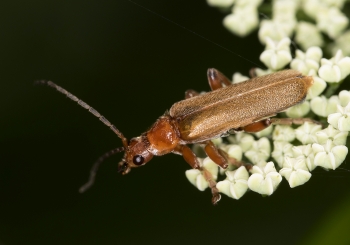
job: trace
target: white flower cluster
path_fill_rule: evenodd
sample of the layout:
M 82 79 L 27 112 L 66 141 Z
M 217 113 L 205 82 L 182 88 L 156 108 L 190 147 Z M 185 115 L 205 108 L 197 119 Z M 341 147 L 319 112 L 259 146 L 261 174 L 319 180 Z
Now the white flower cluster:
M 265 50 L 260 56 L 260 60 L 267 66 L 267 70 L 255 69 L 258 76 L 274 72 L 284 68 L 289 64 L 292 69 L 300 71 L 303 75 L 312 76 L 314 81 L 304 102 L 288 109 L 285 113 L 290 118 L 310 118 L 323 123 L 323 127 L 318 124 L 306 122 L 301 125 L 288 126 L 284 125 L 271 126 L 260 132 L 253 135 L 242 132 L 227 137 L 228 143 L 219 138 L 214 141 L 217 147 L 228 153 L 229 157 L 241 161 L 250 163 L 251 167 L 243 166 L 235 169 L 231 164 L 227 170 L 220 169 L 210 158 L 200 159 L 203 168 L 207 169 L 216 180 L 219 173 L 226 175 L 226 179 L 218 182 L 216 186 L 220 192 L 234 199 L 240 199 L 249 189 L 262 195 L 271 195 L 277 188 L 283 177 L 287 180 L 291 188 L 302 185 L 311 178 L 311 172 L 317 167 L 334 170 L 344 161 L 349 149 L 345 146 L 350 127 L 350 91 L 343 90 L 337 95 L 332 95 L 350 73 L 350 57 L 345 56 L 350 54 L 350 31 L 345 30 L 349 20 L 340 10 L 344 4 L 345 0 L 275 0 L 272 4 L 272 19 L 260 21 L 259 40 L 266 46 Z M 210 5 L 225 8 L 233 6 L 232 14 L 225 18 L 224 25 L 234 33 L 240 36 L 245 36 L 259 25 L 257 10 L 262 1 L 256 0 L 247 1 L 239 0 L 206 0 Z M 200 191 L 206 189 L 208 185 L 201 171 L 192 169 L 185 172 L 187 177 Z M 292 34 L 303 50 L 297 50 L 293 59 L 290 48 Z M 322 44 L 336 51 L 331 59 L 323 58 Z M 316 23 L 296 19 L 296 11 L 301 11 Z M 239 73 L 235 73 L 233 77 L 233 84 L 249 79 Z M 322 35 L 327 35 L 331 41 L 324 41 Z
M 231 8 L 231 13 L 223 19 L 223 25 L 236 35 L 243 37 L 249 34 L 260 25 L 258 37 L 261 43 L 266 44 L 268 38 L 275 42 L 279 42 L 286 37 L 291 37 L 295 34 L 295 41 L 305 50 L 310 47 L 315 46 L 321 47 L 325 44 L 322 36 L 322 32 L 335 42 L 329 43 L 327 49 L 331 49 L 334 53 L 339 49 L 343 50 L 345 55 L 350 55 L 350 49 L 348 44 L 350 41 L 350 32 L 344 32 L 348 25 L 349 20 L 341 10 L 346 0 L 274 0 L 271 8 L 268 3 L 263 4 L 261 0 L 206 0 L 210 6 L 226 9 Z M 271 19 L 266 18 L 259 22 L 259 7 L 261 7 L 261 13 L 271 10 L 272 14 Z M 313 21 L 299 20 L 296 18 L 298 12 L 300 16 L 307 16 L 307 19 Z

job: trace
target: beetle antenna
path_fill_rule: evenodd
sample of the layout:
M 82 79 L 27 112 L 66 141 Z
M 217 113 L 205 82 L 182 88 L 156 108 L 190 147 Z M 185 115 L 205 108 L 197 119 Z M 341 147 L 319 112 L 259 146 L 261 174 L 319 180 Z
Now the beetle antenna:
M 127 140 L 121 132 L 103 116 L 97 111 L 86 103 L 75 96 L 63 88 L 57 85 L 51 81 L 41 80 L 35 82 L 35 84 L 47 85 L 55 89 L 65 95 L 70 99 L 76 102 L 77 102 L 77 104 L 86 109 L 92 114 L 97 117 L 98 117 L 101 122 L 102 122 L 112 130 L 122 141 L 124 147 L 127 147 L 128 143 Z
M 88 189 L 94 184 L 95 180 L 96 174 L 100 165 L 104 160 L 113 155 L 117 153 L 121 152 L 125 150 L 124 147 L 118 147 L 120 148 L 116 148 L 108 152 L 107 152 L 100 157 L 98 159 L 93 165 L 90 171 L 90 175 L 88 180 L 84 185 L 79 188 L 79 192 L 82 193 L 86 191 Z

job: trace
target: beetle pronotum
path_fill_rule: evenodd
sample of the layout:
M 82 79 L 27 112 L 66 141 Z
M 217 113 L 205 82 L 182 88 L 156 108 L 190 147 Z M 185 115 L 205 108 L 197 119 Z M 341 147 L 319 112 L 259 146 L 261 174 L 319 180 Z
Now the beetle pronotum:
M 203 94 L 199 94 L 193 90 L 186 91 L 185 95 L 186 99 L 176 103 L 150 127 L 148 131 L 128 141 L 120 131 L 98 112 L 87 104 L 61 87 L 50 81 L 37 81 L 41 84 L 46 84 L 56 89 L 100 119 L 106 125 L 122 140 L 123 147 L 116 148 L 102 155 L 93 166 L 90 175 L 89 181 L 79 189 L 82 193 L 94 183 L 96 172 L 101 162 L 111 155 L 124 151 L 124 156 L 119 163 L 118 172 L 125 174 L 129 173 L 132 168 L 143 166 L 155 156 L 159 156 L 169 153 L 181 154 L 187 163 L 193 168 L 202 170 L 211 190 L 213 195 L 212 201 L 215 205 L 220 199 L 220 195 L 216 187 L 216 183 L 211 174 L 202 167 L 193 151 L 186 144 L 205 144 L 204 151 L 216 164 L 225 169 L 230 164 L 237 166 L 245 165 L 248 169 L 249 166 L 230 157 L 223 151 L 215 147 L 210 139 L 235 131 L 258 132 L 272 124 L 283 124 L 302 123 L 311 119 L 288 119 L 270 118 L 280 112 L 303 101 L 314 80 L 309 76 L 303 76 L 300 72 L 292 70 L 286 70 L 263 76 L 254 78 L 238 84 L 233 84 L 221 73 L 217 70 L 212 68 L 207 73 L 209 84 L 213 91 Z

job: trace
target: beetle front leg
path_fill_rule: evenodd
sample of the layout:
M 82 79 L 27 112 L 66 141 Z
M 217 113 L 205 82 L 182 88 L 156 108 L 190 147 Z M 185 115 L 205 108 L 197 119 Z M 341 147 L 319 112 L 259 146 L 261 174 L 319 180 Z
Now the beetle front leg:
M 220 196 L 219 191 L 216 186 L 217 183 L 214 178 L 212 174 L 206 169 L 202 167 L 202 173 L 205 179 L 208 183 L 209 188 L 210 187 L 212 194 L 212 204 L 215 205 L 216 205 L 219 200 L 220 202 L 221 196 L 221 194 Z
M 178 145 L 173 151 L 173 153 L 177 154 L 182 155 L 187 163 L 194 169 L 200 169 L 200 163 L 198 160 L 196 155 L 195 154 L 188 146 L 184 145 Z
M 193 168 L 201 171 L 206 181 L 207 181 L 212 193 L 212 203 L 215 205 L 221 198 L 221 194 L 220 196 L 219 191 L 216 187 L 216 182 L 213 175 L 206 169 L 204 167 L 200 166 L 200 161 L 199 163 L 198 159 L 194 153 L 188 146 L 184 145 L 178 145 L 173 152 L 174 153 L 182 155 L 187 163 Z

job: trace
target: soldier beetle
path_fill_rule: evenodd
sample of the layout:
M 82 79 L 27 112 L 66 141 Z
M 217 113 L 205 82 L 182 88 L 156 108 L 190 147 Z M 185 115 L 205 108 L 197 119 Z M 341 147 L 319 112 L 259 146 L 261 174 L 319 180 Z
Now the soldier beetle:
M 216 69 L 210 68 L 207 73 L 209 84 L 212 91 L 201 95 L 192 89 L 185 92 L 185 99 L 176 103 L 151 126 L 149 130 L 129 140 L 112 124 L 98 112 L 87 104 L 61 87 L 50 81 L 38 81 L 39 84 L 45 84 L 56 89 L 100 119 L 106 125 L 121 139 L 123 146 L 114 149 L 104 154 L 96 161 L 91 170 L 89 181 L 79 189 L 81 193 L 93 185 L 98 167 L 107 157 L 124 151 L 124 155 L 119 163 L 118 171 L 124 175 L 130 172 L 131 168 L 143 166 L 155 156 L 159 156 L 170 153 L 182 155 L 185 160 L 192 168 L 202 170 L 212 192 L 212 203 L 216 204 L 220 199 L 220 195 L 216 187 L 216 183 L 212 175 L 201 166 L 196 156 L 187 144 L 203 144 L 206 154 L 218 165 L 222 168 L 227 168 L 229 163 L 238 167 L 244 165 L 249 169 L 249 165 L 231 158 L 223 151 L 215 147 L 211 139 L 236 131 L 255 132 L 261 131 L 272 124 L 300 124 L 306 121 L 314 121 L 307 119 L 271 118 L 280 112 L 303 101 L 307 95 L 307 91 L 314 82 L 311 76 L 303 76 L 300 72 L 292 70 L 286 70 L 263 76 L 253 78 L 238 84 L 232 84 L 229 79 Z

